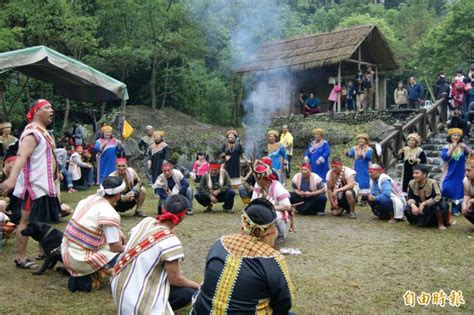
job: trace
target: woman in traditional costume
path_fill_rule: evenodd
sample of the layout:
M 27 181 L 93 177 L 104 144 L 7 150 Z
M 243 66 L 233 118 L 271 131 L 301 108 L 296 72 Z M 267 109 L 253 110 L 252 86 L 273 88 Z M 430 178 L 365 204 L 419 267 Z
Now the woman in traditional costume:
M 291 228 L 293 216 L 289 193 L 285 187 L 281 184 L 273 174 L 270 166 L 259 160 L 254 163 L 253 171 L 256 181 L 256 182 L 251 199 L 264 198 L 271 202 L 274 206 L 277 212 L 277 216 L 276 223 L 278 231 L 278 236 L 277 241 L 281 243 L 285 240 Z
M 110 126 L 105 126 L 101 128 L 102 134 L 101 138 L 98 139 L 95 144 L 94 150 L 97 154 L 97 184 L 101 184 L 104 179 L 110 174 L 115 171 L 116 159 L 118 154 L 122 149 L 122 145 L 121 141 L 113 137 L 112 130 L 114 129 Z
M 452 128 L 448 130 L 448 144 L 443 147 L 441 153 L 441 158 L 445 161 L 441 183 L 441 190 L 442 196 L 446 198 L 452 202 L 451 213 L 456 216 L 461 216 L 461 205 L 464 194 L 463 183 L 463 179 L 465 175 L 465 162 L 467 157 L 471 151 L 462 140 L 463 132 L 460 128 Z
M 330 145 L 324 138 L 325 134 L 324 130 L 320 128 L 316 128 L 312 131 L 314 139 L 309 145 L 305 153 L 305 162 L 310 163 L 312 172 L 318 174 L 322 178 L 325 183 L 326 180 L 326 175 L 329 169 L 329 164 L 328 160 L 331 153 Z
M 355 179 L 358 184 L 359 188 L 359 194 L 363 197 L 367 196 L 370 192 L 370 188 L 369 165 L 372 159 L 373 153 L 373 149 L 369 145 L 369 135 L 365 133 L 361 133 L 356 136 L 357 145 L 351 148 L 348 153 L 348 157 L 354 158 L 354 169 L 356 172 Z
M 169 147 L 166 142 L 164 142 L 163 138 L 165 133 L 162 131 L 155 131 L 153 135 L 154 135 L 154 142 L 149 146 L 148 153 L 148 168 L 151 169 L 152 179 L 152 183 L 155 183 L 157 178 L 162 172 L 162 165 L 164 161 L 169 161 L 170 151 Z
M 403 147 L 399 152 L 399 158 L 404 161 L 403 168 L 403 173 L 402 190 L 406 196 L 407 195 L 409 182 L 413 179 L 413 166 L 419 164 L 426 164 L 427 162 L 426 156 L 422 148 L 419 147 L 421 140 L 420 136 L 416 133 L 410 133 L 407 138 L 407 146 Z
M 284 257 L 274 247 L 277 230 L 276 226 L 277 214 L 272 204 L 264 199 L 254 199 L 243 211 L 242 218 L 241 233 L 225 236 L 215 242 L 208 253 L 203 284 L 192 308 L 191 314 L 289 314 L 294 296 L 294 287 L 289 276 L 288 269 Z
M 269 130 L 268 133 L 268 141 L 267 148 L 268 156 L 272 161 L 272 169 L 278 173 L 278 180 L 283 183 L 283 173 L 284 169 L 285 161 L 287 161 L 287 156 L 285 146 L 278 142 L 279 132 L 275 130 Z
M 240 156 L 244 153 L 243 148 L 240 143 L 237 143 L 238 133 L 235 129 L 231 129 L 226 132 L 227 143 L 223 145 L 222 150 L 222 154 L 225 162 L 224 167 L 231 179 L 231 184 L 234 189 L 238 188 L 240 184 L 241 180 L 240 175 Z

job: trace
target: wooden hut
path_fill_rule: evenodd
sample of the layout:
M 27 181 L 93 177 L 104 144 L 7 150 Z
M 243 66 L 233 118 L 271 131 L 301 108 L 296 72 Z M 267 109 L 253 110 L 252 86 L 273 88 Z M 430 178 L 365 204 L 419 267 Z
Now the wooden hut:
M 297 103 L 299 90 L 303 90 L 308 94 L 312 92 L 321 99 L 323 111 L 327 105 L 327 98 L 332 88 L 334 83 L 341 84 L 348 80 L 353 80 L 356 76 L 359 69 L 371 66 L 376 74 L 375 86 L 376 90 L 375 105 L 377 109 L 386 108 L 386 73 L 397 68 L 397 62 L 386 40 L 379 30 L 375 25 L 367 25 L 348 28 L 326 33 L 317 34 L 270 43 L 263 46 L 258 50 L 254 58 L 241 64 L 236 72 L 242 76 L 247 75 L 252 75 L 255 82 L 265 81 L 271 96 L 268 101 L 279 110 L 273 112 L 274 116 L 280 116 L 300 113 Z M 340 103 L 336 109 L 340 110 Z

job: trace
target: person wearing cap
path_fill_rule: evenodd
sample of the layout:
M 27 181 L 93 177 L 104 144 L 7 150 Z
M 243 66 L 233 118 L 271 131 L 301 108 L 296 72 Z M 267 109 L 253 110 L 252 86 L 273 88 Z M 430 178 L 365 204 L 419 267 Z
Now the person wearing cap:
M 264 198 L 271 202 L 275 208 L 277 215 L 276 223 L 278 232 L 277 242 L 282 243 L 286 240 L 288 233 L 292 226 L 292 208 L 290 200 L 290 195 L 286 188 L 282 185 L 272 173 L 271 167 L 260 160 L 256 160 L 253 167 L 253 171 L 256 181 L 251 200 L 260 198 Z
M 369 168 L 370 184 L 370 193 L 368 196 L 368 202 L 374 215 L 383 220 L 388 220 L 389 223 L 394 223 L 403 220 L 404 212 L 406 205 L 406 201 L 400 188 L 390 176 L 384 173 L 384 169 L 378 164 L 370 164 Z
M 69 160 L 68 170 L 76 187 L 81 184 L 81 180 L 83 176 L 81 168 L 86 168 L 90 169 L 93 167 L 92 164 L 86 163 L 82 161 L 82 157 L 83 149 L 81 145 L 75 147 L 71 145 L 69 148 L 70 159 Z M 73 188 L 69 188 L 68 192 L 71 193 L 77 191 Z
M 0 141 L 0 158 L 2 158 L 4 154 L 8 151 L 10 145 L 14 144 L 18 139 L 15 137 L 11 135 L 11 131 L 12 125 L 10 122 L 5 122 L 0 124 L 0 130 L 1 134 Z
M 233 213 L 233 209 L 235 192 L 232 190 L 230 177 L 225 169 L 223 169 L 220 161 L 215 160 L 210 162 L 210 167 L 209 172 L 205 173 L 202 177 L 195 197 L 199 204 L 206 208 L 204 212 L 211 212 L 214 204 L 219 202 L 223 202 L 223 210 L 229 213 Z
M 291 163 L 293 152 L 293 145 L 294 139 L 292 135 L 289 131 L 288 125 L 283 125 L 282 127 L 282 131 L 280 137 L 280 142 L 284 147 L 286 151 L 287 157 L 286 174 L 286 178 L 290 178 L 291 170 Z
M 344 165 L 339 157 L 334 157 L 331 162 L 331 169 L 326 176 L 326 184 L 328 199 L 330 200 L 331 208 L 331 214 L 335 216 L 340 216 L 345 211 L 350 212 L 350 219 L 356 219 L 355 207 L 358 194 L 358 186 L 355 180 L 356 171 Z
M 80 291 L 89 292 L 99 284 L 93 280 L 94 275 L 102 270 L 111 268 L 118 256 L 125 248 L 125 236 L 121 230 L 121 220 L 113 205 L 119 201 L 122 193 L 126 187 L 125 181 L 120 176 L 108 176 L 104 180 L 95 194 L 87 197 L 79 202 L 71 218 L 65 228 L 61 247 L 62 259 L 64 266 L 69 273 L 68 289 L 72 292 Z
M 164 131 L 154 131 L 153 136 L 155 141 L 150 145 L 147 153 L 148 157 L 147 165 L 149 170 L 151 171 L 152 179 L 152 183 L 155 183 L 158 177 L 162 172 L 162 165 L 165 161 L 169 161 L 170 155 L 170 150 L 168 145 L 163 139 L 164 135 L 165 135 Z M 158 193 L 155 191 L 156 195 Z
M 401 160 L 403 160 L 403 170 L 402 191 L 406 194 L 408 191 L 408 186 L 409 182 L 413 179 L 413 171 L 412 169 L 414 165 L 422 164 L 426 164 L 427 162 L 426 154 L 420 146 L 421 139 L 417 132 L 407 135 L 407 145 L 398 151 L 398 155 Z
M 463 186 L 462 182 L 465 175 L 465 164 L 466 158 L 470 153 L 471 151 L 463 141 L 463 131 L 458 128 L 448 129 L 448 144 L 443 147 L 441 153 L 441 157 L 445 163 L 444 166 L 443 176 L 441 182 L 441 188 L 442 196 L 452 202 L 451 213 L 456 216 L 461 216 L 461 205 L 464 194 Z
M 18 224 L 20 220 L 21 214 L 21 201 L 18 197 L 14 196 L 12 192 L 10 192 L 5 196 L 0 195 L 0 212 L 4 212 L 8 215 L 11 222 Z M 11 171 L 16 159 L 16 153 L 8 151 L 5 157 L 3 163 L 3 167 L 0 171 L 0 183 L 4 182 L 10 175 Z
M 315 173 L 322 178 L 325 183 L 326 180 L 326 175 L 329 169 L 329 158 L 331 151 L 329 143 L 324 139 L 325 132 L 322 128 L 316 128 L 312 131 L 314 139 L 309 145 L 305 153 L 305 162 L 310 163 L 312 172 Z
M 409 222 L 418 226 L 436 226 L 441 230 L 445 230 L 450 224 L 450 217 L 447 203 L 443 200 L 438 182 L 428 177 L 429 169 L 426 165 L 420 164 L 413 167 L 413 175 L 414 179 L 410 181 L 408 194 L 407 205 L 405 211 L 405 216 Z
M 113 129 L 112 127 L 107 125 L 101 128 L 102 132 L 102 136 L 95 142 L 94 150 L 97 154 L 97 184 L 101 184 L 105 177 L 106 177 L 115 170 L 116 164 L 116 159 L 119 153 L 122 149 L 122 145 L 121 141 L 115 138 L 112 133 Z
M 15 261 L 17 267 L 25 269 L 35 268 L 36 266 L 27 256 L 27 247 L 28 237 L 21 235 L 21 231 L 25 229 L 28 221 L 32 222 L 57 223 L 60 218 L 60 203 L 58 198 L 59 190 L 59 169 L 55 156 L 55 143 L 54 139 L 45 127 L 52 123 L 54 111 L 49 101 L 42 99 L 32 102 L 26 117 L 28 124 L 23 131 L 20 139 L 17 158 L 10 172 L 10 176 L 0 185 L 0 194 L 6 195 L 14 188 L 13 194 L 22 200 L 22 211 L 21 220 L 17 230 L 16 240 L 17 244 L 17 257 Z
M 188 200 L 190 205 L 187 210 L 188 215 L 193 215 L 193 208 L 192 204 L 193 196 L 193 192 L 191 187 L 181 171 L 174 169 L 172 164 L 168 162 L 164 162 L 162 166 L 162 172 L 155 182 L 152 187 L 157 190 L 160 200 L 158 206 L 158 214 L 161 214 L 162 205 L 170 196 L 178 194 L 185 196 Z
M 130 240 L 127 244 L 124 252 L 117 261 L 113 270 L 111 285 L 112 295 L 119 314 L 173 314 L 173 312 L 190 304 L 192 298 L 200 288 L 199 284 L 186 278 L 182 273 L 179 262 L 184 258 L 184 250 L 182 244 L 174 232 L 175 228 L 183 221 L 190 206 L 188 199 L 178 194 L 169 197 L 163 204 L 162 213 L 155 218 L 146 218 L 130 230 Z
M 366 133 L 361 133 L 356 136 L 357 145 L 351 148 L 348 153 L 348 157 L 354 158 L 354 169 L 356 173 L 355 179 L 358 184 L 359 189 L 359 193 L 363 199 L 369 194 L 370 190 L 370 181 L 368 169 L 369 168 L 369 164 L 372 160 L 373 153 L 373 149 L 369 145 L 369 135 Z
M 268 137 L 268 141 L 267 148 L 268 156 L 272 161 L 271 168 L 278 173 L 278 180 L 282 183 L 284 183 L 284 174 L 285 170 L 284 167 L 287 160 L 287 154 L 285 148 L 281 143 L 277 141 L 279 136 L 279 132 L 275 130 L 271 130 L 267 132 Z
M 116 163 L 116 170 L 108 176 L 119 176 L 124 179 L 125 184 L 125 188 L 121 194 L 121 198 L 114 206 L 115 210 L 120 213 L 125 212 L 135 207 L 134 216 L 141 217 L 146 217 L 147 215 L 141 210 L 143 206 L 146 196 L 146 189 L 142 185 L 142 183 L 136 171 L 132 168 L 128 166 L 128 161 L 124 158 L 117 158 Z
M 242 214 L 241 233 L 224 236 L 215 242 L 209 251 L 205 266 L 204 281 L 192 307 L 190 314 L 254 314 L 258 313 L 267 314 L 289 314 L 294 302 L 294 294 L 295 290 L 283 255 L 275 248 L 277 212 L 269 201 L 260 198 L 254 200 L 244 209 Z
M 231 129 L 226 132 L 226 137 L 227 141 L 222 147 L 221 152 L 221 156 L 224 160 L 224 168 L 228 173 L 231 180 L 231 184 L 233 188 L 238 188 L 241 180 L 240 175 L 240 159 L 244 151 L 242 146 L 238 140 L 238 133 L 235 129 Z
M 324 215 L 327 198 L 325 194 L 326 193 L 326 189 L 321 177 L 316 174 L 311 172 L 311 168 L 309 163 L 303 163 L 300 168 L 302 170 L 294 176 L 292 180 L 292 186 L 294 191 L 290 193 L 290 200 L 291 204 L 296 204 L 302 202 L 304 203 L 295 207 L 295 208 L 298 213 L 305 214 L 313 214 Z
M 469 157 L 466 162 L 466 175 L 463 181 L 464 193 L 462 207 L 462 213 L 465 218 L 473 224 L 474 224 L 474 157 Z

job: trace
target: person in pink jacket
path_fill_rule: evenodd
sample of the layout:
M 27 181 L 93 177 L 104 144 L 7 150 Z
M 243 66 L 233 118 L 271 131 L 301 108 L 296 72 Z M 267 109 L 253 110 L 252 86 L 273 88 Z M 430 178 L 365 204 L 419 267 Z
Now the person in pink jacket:
M 328 98 L 329 102 L 328 112 L 331 117 L 334 115 L 334 104 L 339 101 L 340 94 L 342 90 L 341 86 L 338 85 L 334 85 L 334 86 L 330 93 Z

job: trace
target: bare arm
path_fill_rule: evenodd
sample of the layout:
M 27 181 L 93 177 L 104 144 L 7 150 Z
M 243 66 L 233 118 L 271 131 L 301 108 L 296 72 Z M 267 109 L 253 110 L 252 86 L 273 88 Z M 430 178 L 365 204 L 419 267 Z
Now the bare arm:
M 0 187 L 4 194 L 10 192 L 14 187 L 18 177 L 24 166 L 27 160 L 32 154 L 37 144 L 34 135 L 28 135 L 23 138 L 18 149 L 17 158 L 13 166 L 9 176 L 7 180 L 3 182 L 3 183 Z
M 188 287 L 197 290 L 199 290 L 200 286 L 199 284 L 193 281 L 188 279 L 181 274 L 179 264 L 179 260 L 177 259 L 170 262 L 165 262 L 165 267 L 168 277 L 169 282 L 171 286 L 182 287 Z
M 355 184 L 354 176 L 350 176 L 348 180 L 347 179 L 347 184 L 345 186 L 341 187 L 336 190 L 338 192 L 342 192 L 353 188 Z

